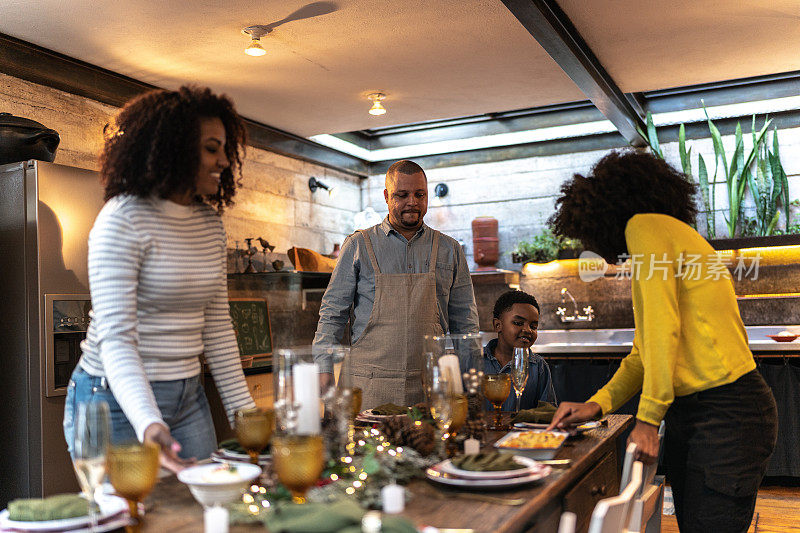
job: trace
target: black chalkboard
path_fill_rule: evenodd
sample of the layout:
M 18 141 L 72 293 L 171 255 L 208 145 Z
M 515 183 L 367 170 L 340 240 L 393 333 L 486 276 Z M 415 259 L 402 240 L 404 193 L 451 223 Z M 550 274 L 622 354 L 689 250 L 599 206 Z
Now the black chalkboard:
M 273 351 L 267 301 L 263 299 L 244 299 L 236 298 L 229 300 L 231 318 L 236 335 L 237 341 L 241 356 L 265 357 L 271 355 Z

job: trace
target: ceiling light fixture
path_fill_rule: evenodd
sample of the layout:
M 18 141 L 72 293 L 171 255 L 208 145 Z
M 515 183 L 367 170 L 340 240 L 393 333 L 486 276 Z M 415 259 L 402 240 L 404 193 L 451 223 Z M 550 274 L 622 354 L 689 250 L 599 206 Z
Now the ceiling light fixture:
M 249 45 L 244 51 L 248 55 L 256 57 L 266 55 L 266 50 L 260 45 L 260 38 L 271 32 L 271 29 L 258 25 L 250 26 L 242 30 L 243 33 L 248 35 L 252 38 Z
M 382 104 L 381 101 L 385 99 L 386 95 L 382 93 L 378 92 L 376 93 L 368 94 L 367 98 L 373 102 L 373 106 L 369 109 L 369 113 L 376 116 L 381 115 L 386 113 L 386 110 Z

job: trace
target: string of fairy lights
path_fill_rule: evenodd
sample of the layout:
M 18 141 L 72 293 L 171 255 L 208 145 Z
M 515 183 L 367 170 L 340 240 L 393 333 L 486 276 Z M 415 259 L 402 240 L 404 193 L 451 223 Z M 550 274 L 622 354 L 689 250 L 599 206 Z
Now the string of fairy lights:
M 334 465 L 327 469 L 327 474 L 323 479 L 323 485 L 336 483 L 349 496 L 357 496 L 368 488 L 372 480 L 387 461 L 398 462 L 403 460 L 405 448 L 392 444 L 381 431 L 375 428 L 355 429 L 351 426 L 344 454 L 337 459 Z M 257 516 L 264 510 L 268 510 L 272 505 L 271 499 L 276 499 L 276 493 L 268 491 L 266 487 L 254 483 L 242 496 L 242 501 L 251 515 Z

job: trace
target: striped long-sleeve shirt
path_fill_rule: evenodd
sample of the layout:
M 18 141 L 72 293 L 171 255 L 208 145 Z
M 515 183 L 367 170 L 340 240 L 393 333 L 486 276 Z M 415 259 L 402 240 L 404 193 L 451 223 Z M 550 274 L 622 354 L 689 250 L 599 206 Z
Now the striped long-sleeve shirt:
M 210 207 L 203 205 L 184 206 L 162 199 L 119 196 L 107 201 L 90 232 L 88 266 L 93 311 L 86 339 L 82 344 L 81 367 L 91 375 L 106 377 L 112 392 L 141 440 L 145 429 L 154 422 L 164 423 L 148 381 L 184 380 L 199 374 L 201 353 L 208 364 L 229 417 L 236 409 L 254 406 L 242 372 L 238 349 L 229 314 L 225 271 L 226 241 L 221 219 Z

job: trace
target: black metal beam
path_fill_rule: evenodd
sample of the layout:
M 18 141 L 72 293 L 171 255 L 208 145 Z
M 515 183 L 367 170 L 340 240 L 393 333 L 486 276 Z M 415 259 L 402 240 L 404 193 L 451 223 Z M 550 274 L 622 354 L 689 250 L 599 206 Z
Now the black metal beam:
M 7 35 L 0 34 L 0 71 L 11 76 L 118 107 L 137 95 L 157 87 Z M 244 117 L 247 129 L 249 145 L 362 177 L 369 175 L 369 164 L 364 160 L 314 142 L 310 140 Z
M 643 114 L 638 105 L 623 93 L 599 61 L 567 16 L 554 0 L 503 0 L 504 4 L 525 28 L 539 43 L 581 90 L 633 146 L 646 146 L 646 140 L 638 133 L 637 128 L 644 129 Z

